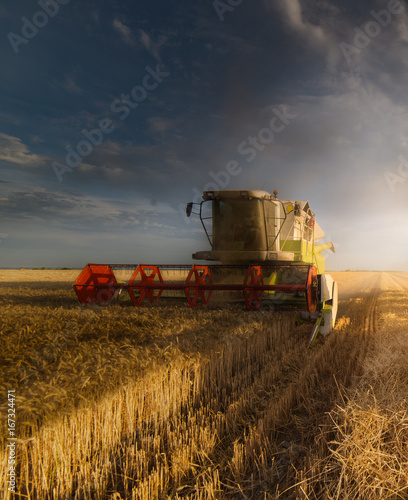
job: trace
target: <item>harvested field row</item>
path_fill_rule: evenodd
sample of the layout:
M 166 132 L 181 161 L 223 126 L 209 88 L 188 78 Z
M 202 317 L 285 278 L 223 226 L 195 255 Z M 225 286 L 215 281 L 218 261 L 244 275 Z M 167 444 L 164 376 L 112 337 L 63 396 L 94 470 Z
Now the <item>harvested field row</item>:
M 370 338 L 369 349 L 363 360 L 361 374 L 358 380 L 344 391 L 344 400 L 330 412 L 327 426 L 330 431 L 331 438 L 326 450 L 317 451 L 308 468 L 304 468 L 302 475 L 305 498 L 320 498 L 337 499 L 341 498 L 374 500 L 379 498 L 394 499 L 402 499 L 407 497 L 408 474 L 407 476 L 408 450 L 406 443 L 408 439 L 407 397 L 408 383 L 407 371 L 408 347 L 407 343 L 408 319 L 408 293 L 397 290 L 382 293 L 377 300 L 378 308 L 379 328 Z
M 176 311 L 165 308 L 135 309 L 116 305 L 106 308 L 79 308 L 68 291 L 61 292 L 63 307 L 53 308 L 56 296 L 48 290 L 19 289 L 19 297 L 44 298 L 34 306 L 13 302 L 14 288 L 2 296 L 9 320 L 2 331 L 3 366 L 10 379 L 1 388 L 15 384 L 21 395 L 17 405 L 19 411 L 18 484 L 21 493 L 32 498 L 128 498 L 149 499 L 184 498 L 188 499 L 267 498 L 336 498 L 337 488 L 356 487 L 354 482 L 345 483 L 344 472 L 350 465 L 344 457 L 342 442 L 350 429 L 341 423 L 351 394 L 357 394 L 367 381 L 367 360 L 380 351 L 377 342 L 394 304 L 389 295 L 380 295 L 381 275 L 375 275 L 371 283 L 371 291 L 360 298 L 343 299 L 340 303 L 338 326 L 332 335 L 312 347 L 307 346 L 311 325 L 295 326 L 293 314 L 273 314 L 263 311 L 249 312 L 236 308 L 191 310 L 180 306 Z M 43 359 L 49 345 L 54 346 L 53 355 L 43 365 L 38 362 L 25 377 L 14 368 L 17 363 L 26 368 L 36 351 Z M 75 334 L 61 345 L 61 330 L 69 322 L 75 322 Z M 3 454 L 0 472 L 3 484 L 7 458 Z M 48 404 L 49 412 L 37 411 L 43 404 Z M 13 323 L 22 327 L 14 332 Z

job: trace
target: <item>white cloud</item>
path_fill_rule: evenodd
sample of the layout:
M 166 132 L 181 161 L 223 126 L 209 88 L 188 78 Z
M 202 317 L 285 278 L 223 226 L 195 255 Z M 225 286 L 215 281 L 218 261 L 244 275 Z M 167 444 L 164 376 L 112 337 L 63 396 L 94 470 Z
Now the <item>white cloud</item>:
M 191 166 L 183 157 L 187 154 L 183 148 L 189 148 L 190 144 L 178 144 L 177 141 L 142 145 L 135 145 L 131 142 L 121 143 L 107 140 L 96 149 L 92 156 L 92 163 L 81 165 L 76 169 L 86 178 L 93 179 L 97 174 L 100 180 L 108 181 L 110 187 L 114 186 L 129 189 L 138 186 L 147 190 L 162 191 L 165 187 L 168 196 L 167 185 L 173 181 L 175 175 L 184 175 L 189 174 Z M 154 128 L 155 133 L 159 134 L 161 130 L 166 131 L 174 129 L 177 125 L 176 120 L 168 120 L 164 118 L 156 118 L 149 122 L 152 134 Z
M 150 128 L 151 131 L 156 132 L 165 132 L 169 130 L 174 126 L 174 122 L 170 120 L 166 120 L 165 118 L 157 117 L 152 117 L 148 119 Z
M 399 39 L 404 42 L 408 42 L 408 13 L 407 13 L 405 5 L 404 6 L 404 12 L 402 13 L 398 16 L 398 20 L 396 24 L 396 29 L 399 36 Z
M 141 30 L 140 31 L 140 40 L 142 44 L 151 55 L 159 62 L 161 62 L 161 57 L 159 51 L 161 43 L 154 43 L 149 35 L 145 31 Z
M 66 76 L 65 80 L 62 86 L 67 91 L 72 94 L 77 95 L 81 95 L 84 91 L 79 87 L 75 81 L 73 75 L 68 75 L 70 76 Z
M 118 19 L 116 17 L 113 22 L 113 26 L 120 34 L 124 42 L 131 46 L 135 46 L 135 42 L 131 29 Z
M 299 32 L 306 37 L 309 37 L 313 40 L 320 43 L 324 43 L 326 37 L 323 30 L 320 26 L 312 25 L 303 19 L 301 6 L 299 0 L 292 0 L 291 2 L 283 1 L 278 2 L 279 7 L 284 14 L 290 26 L 294 29 Z
M 76 191 L 67 191 L 55 192 L 43 188 L 33 187 L 26 190 L 8 192 L 7 198 L 0 199 L 5 220 L 26 220 L 35 217 L 37 221 L 47 221 L 51 224 L 82 227 L 91 225 L 96 231 L 107 226 L 113 226 L 117 229 L 142 224 L 149 227 L 158 220 L 162 220 L 164 216 L 168 217 L 173 210 L 165 203 L 160 202 L 153 205 L 148 197 L 140 193 L 136 193 L 137 201 L 118 200 L 90 195 L 86 195 Z
M 0 161 L 11 162 L 19 165 L 32 166 L 36 166 L 44 163 L 45 158 L 31 153 L 27 147 L 20 138 L 14 137 L 6 134 L 0 133 Z
M 308 20 L 306 15 L 299 0 L 277 0 L 273 2 L 269 0 L 269 4 L 279 11 L 287 24 L 288 28 L 301 38 L 306 45 L 315 50 L 324 53 L 330 69 L 334 69 L 341 56 L 336 38 L 333 33 L 333 26 L 331 26 L 334 15 L 333 11 L 330 18 L 322 16 L 319 21 L 319 25 L 313 23 Z M 324 22 L 328 23 L 325 26 Z
M 33 143 L 41 143 L 45 142 L 45 140 L 37 135 L 36 134 L 32 134 L 31 136 L 30 134 L 30 141 Z

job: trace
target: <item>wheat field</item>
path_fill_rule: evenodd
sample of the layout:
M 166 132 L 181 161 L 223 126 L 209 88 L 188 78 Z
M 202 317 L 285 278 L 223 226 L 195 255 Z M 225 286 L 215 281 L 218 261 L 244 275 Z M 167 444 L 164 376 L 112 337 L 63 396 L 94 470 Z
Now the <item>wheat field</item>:
M 337 327 L 330 336 L 309 347 L 310 324 L 296 325 L 296 317 L 292 312 L 247 311 L 239 304 L 190 309 L 184 304 L 134 308 L 126 301 L 105 306 L 80 306 L 71 287 L 78 271 L 0 271 L 1 345 L 1 412 L 2 416 L 0 470 L 3 498 L 14 498 L 7 488 L 7 391 L 16 390 L 16 498 L 45 499 L 345 499 L 407 498 L 408 472 L 408 364 L 408 277 L 401 273 L 332 273 L 339 283 L 341 295 Z

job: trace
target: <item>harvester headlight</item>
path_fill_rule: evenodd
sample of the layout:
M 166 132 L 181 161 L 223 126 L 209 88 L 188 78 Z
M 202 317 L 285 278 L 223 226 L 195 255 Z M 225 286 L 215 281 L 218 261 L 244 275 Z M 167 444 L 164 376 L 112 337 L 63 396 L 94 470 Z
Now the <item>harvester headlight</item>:
M 215 199 L 215 195 L 214 191 L 205 191 L 204 194 L 204 199 L 211 200 Z

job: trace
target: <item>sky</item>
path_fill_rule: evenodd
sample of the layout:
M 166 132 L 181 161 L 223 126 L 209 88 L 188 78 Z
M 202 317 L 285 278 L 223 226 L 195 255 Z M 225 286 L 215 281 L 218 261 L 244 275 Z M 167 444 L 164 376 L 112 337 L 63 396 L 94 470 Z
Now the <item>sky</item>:
M 408 19 L 406 2 L 397 0 L 224 0 L 152 0 L 145 2 L 102 0 L 7 0 L 0 5 L 0 216 L 0 267 L 82 267 L 88 263 L 192 263 L 191 253 L 209 248 L 198 218 L 185 218 L 185 204 L 197 200 L 205 189 L 262 189 L 271 193 L 276 188 L 279 199 L 308 200 L 328 241 L 333 241 L 337 253 L 325 252 L 327 269 L 408 270 Z

